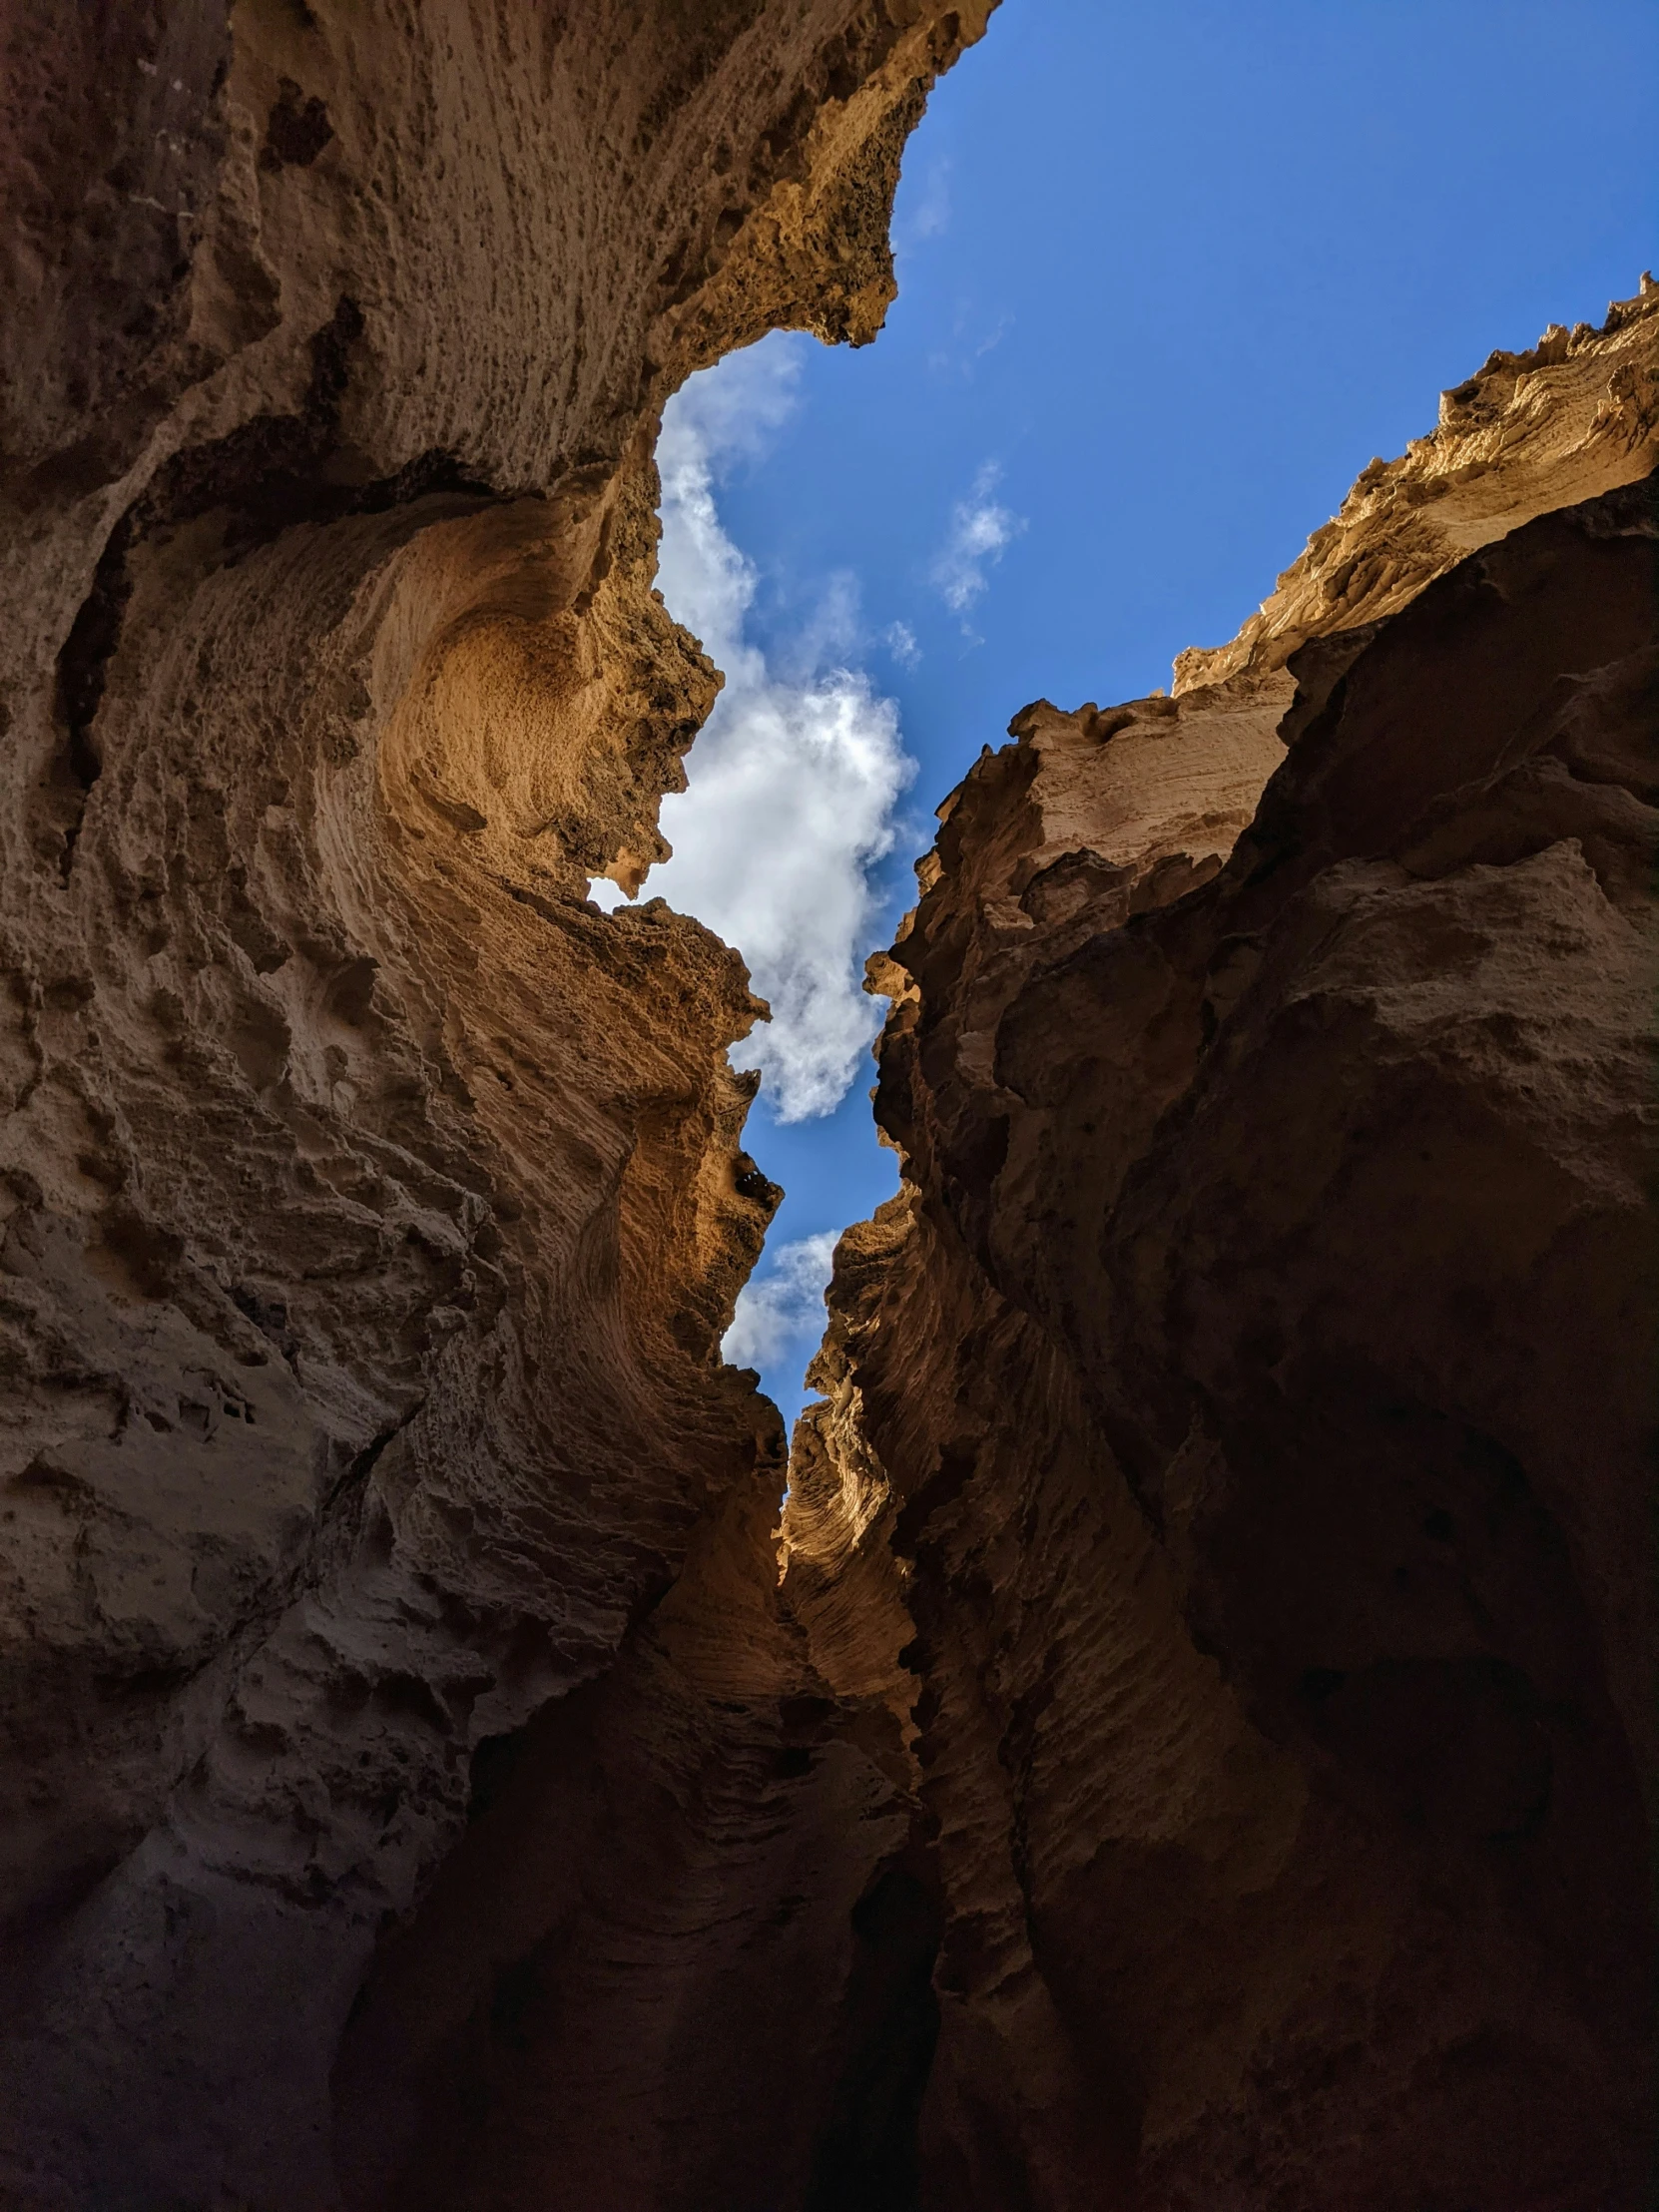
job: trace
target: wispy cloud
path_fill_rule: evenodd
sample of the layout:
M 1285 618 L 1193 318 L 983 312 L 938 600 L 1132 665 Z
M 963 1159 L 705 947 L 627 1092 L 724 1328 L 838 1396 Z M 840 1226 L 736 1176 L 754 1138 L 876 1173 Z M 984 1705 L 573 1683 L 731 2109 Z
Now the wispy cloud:
M 710 467 L 718 470 L 736 459 L 753 460 L 764 456 L 799 405 L 799 385 L 807 339 L 785 335 L 727 356 L 716 367 L 693 375 L 669 403 L 665 416 L 665 434 L 669 445 L 695 439 Z
M 950 158 L 938 155 L 926 161 L 914 177 L 902 173 L 895 203 L 892 236 L 895 249 L 900 256 L 933 238 L 943 235 L 950 223 Z
M 824 1294 L 831 1273 L 836 1232 L 826 1232 L 767 1251 L 762 1267 L 739 1294 L 732 1325 L 722 1343 L 723 1356 L 731 1366 L 764 1370 L 780 1366 L 791 1352 L 799 1354 L 816 1347 L 824 1333 L 826 1319 Z
M 912 670 L 923 657 L 913 630 L 907 622 L 893 621 L 881 635 L 891 657 L 902 667 Z
M 811 622 L 772 659 L 746 635 L 758 574 L 722 527 L 716 495 L 721 468 L 760 449 L 793 406 L 797 362 L 786 348 L 765 345 L 693 377 L 668 408 L 657 454 L 663 489 L 659 585 L 671 612 L 698 636 L 726 678 L 726 686 L 687 760 L 688 790 L 663 802 L 661 821 L 675 856 L 651 872 L 647 891 L 702 919 L 742 952 L 774 1016 L 733 1051 L 735 1064 L 759 1067 L 779 1120 L 797 1122 L 831 1111 L 851 1081 L 880 1016 L 860 986 L 862 959 L 878 907 L 869 872 L 895 842 L 894 809 L 915 770 L 900 744 L 897 711 L 847 659 L 858 631 L 856 580 L 834 576 Z
M 963 618 L 987 588 L 987 569 L 996 563 L 1009 543 L 1025 529 L 1025 521 L 993 497 L 1001 473 L 996 462 L 985 462 L 977 472 L 968 497 L 955 504 L 945 542 L 930 568 L 930 578 L 953 613 Z
M 979 361 L 996 349 L 1015 324 L 1015 316 L 1007 310 L 998 313 L 994 322 L 986 325 L 979 302 L 970 296 L 960 300 L 945 338 L 927 353 L 927 366 L 934 375 L 973 381 Z
M 996 348 L 1007 333 L 1014 325 L 1014 316 L 1005 312 L 999 316 L 994 326 L 976 342 L 973 348 L 974 359 L 981 358 Z
M 783 681 L 804 684 L 825 667 L 847 665 L 857 653 L 861 632 L 860 588 L 854 574 L 840 569 L 829 575 L 814 605 L 795 635 L 780 642 L 771 655 L 773 673 Z

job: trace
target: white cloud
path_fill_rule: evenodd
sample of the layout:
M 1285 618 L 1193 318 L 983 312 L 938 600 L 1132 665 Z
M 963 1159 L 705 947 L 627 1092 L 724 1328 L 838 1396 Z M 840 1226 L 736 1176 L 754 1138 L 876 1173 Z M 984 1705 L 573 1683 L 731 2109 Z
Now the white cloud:
M 670 402 L 665 417 L 665 437 L 671 442 L 695 441 L 711 468 L 736 458 L 753 460 L 764 455 L 799 404 L 798 390 L 805 348 L 812 341 L 799 334 L 779 334 L 767 341 L 724 358 L 716 368 L 694 374 Z M 659 466 L 663 466 L 663 446 L 659 445 Z
M 784 680 L 804 684 L 825 667 L 844 665 L 857 648 L 860 632 L 860 594 L 857 578 L 842 569 L 830 575 L 810 616 L 795 637 L 785 642 L 773 655 L 773 674 Z
M 664 800 L 661 821 L 675 857 L 651 871 L 647 892 L 701 919 L 742 952 L 774 1015 L 732 1052 L 736 1065 L 761 1068 L 775 1113 L 788 1123 L 830 1112 L 844 1093 L 878 1023 L 878 1008 L 860 989 L 862 959 L 878 907 L 867 870 L 893 846 L 895 805 L 915 771 L 900 745 L 896 708 L 841 659 L 856 641 L 856 581 L 833 577 L 813 620 L 773 663 L 745 633 L 758 575 L 721 526 L 715 491 L 721 463 L 756 452 L 793 406 L 798 361 L 783 347 L 764 345 L 693 377 L 668 408 L 657 455 L 663 490 L 659 586 L 672 613 L 699 637 L 727 681 L 687 760 L 688 791 Z
M 762 1270 L 740 1292 L 732 1324 L 722 1343 L 723 1358 L 733 1367 L 763 1369 L 779 1365 L 790 1352 L 817 1346 L 824 1333 L 826 1318 L 824 1294 L 830 1277 L 837 1232 L 827 1232 L 768 1251 Z
M 881 635 L 892 658 L 902 667 L 913 670 L 923 655 L 910 625 L 902 621 L 893 621 Z
M 994 327 L 975 344 L 973 351 L 975 358 L 981 358 L 997 347 L 1002 339 L 1013 326 L 1014 318 L 1010 313 L 1003 313 L 999 317 Z
M 892 234 L 895 251 L 901 255 L 948 230 L 950 218 L 950 158 L 937 157 L 927 162 L 914 179 L 902 174 L 895 204 Z
M 966 297 L 959 304 L 950 327 L 947 340 L 931 349 L 927 356 L 927 365 L 932 374 L 972 381 L 979 361 L 996 348 L 1016 323 L 1012 312 L 1002 311 L 991 326 L 985 326 L 978 302 Z
M 987 588 L 987 567 L 995 564 L 1008 544 L 1025 529 L 1025 521 L 993 498 L 1000 472 L 996 462 L 985 462 L 977 472 L 969 497 L 955 504 L 945 542 L 929 573 L 951 611 L 963 617 Z

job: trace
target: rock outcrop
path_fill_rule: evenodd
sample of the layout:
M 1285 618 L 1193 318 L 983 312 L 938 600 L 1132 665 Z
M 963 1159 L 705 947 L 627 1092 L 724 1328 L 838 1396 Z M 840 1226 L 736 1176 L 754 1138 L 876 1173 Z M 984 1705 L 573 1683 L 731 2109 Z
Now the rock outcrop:
M 870 978 L 894 1002 L 879 1048 L 878 1123 L 902 1155 L 901 1195 L 842 1241 L 786 1523 L 837 1520 L 868 1602 L 864 1672 L 885 1665 L 903 1609 L 925 1856 L 938 1887 L 940 2035 L 920 2125 L 924 2202 L 942 2207 L 1460 2208 L 1639 2212 L 1652 2175 L 1653 1455 L 1652 1028 L 1659 637 L 1659 288 L 1648 283 L 1599 330 L 1557 331 L 1445 397 L 1440 430 L 1363 481 L 1233 647 L 1181 660 L 1176 692 L 1107 711 L 1027 708 L 945 804 L 918 905 Z
M 357 2063 L 412 1980 L 392 1956 L 329 2083 L 378 1936 L 532 1825 L 498 1912 L 545 1930 L 589 1884 L 585 1929 L 558 1937 L 611 1992 L 572 2000 L 565 2145 L 580 2134 L 609 2179 L 516 2172 L 538 2204 L 702 2203 L 749 2105 L 741 2069 L 778 2056 L 781 2002 L 825 2051 L 825 2108 L 750 2134 L 757 2166 L 831 2161 L 842 1998 L 882 2016 L 851 1914 L 897 1847 L 881 1761 L 850 1750 L 821 1773 L 807 1642 L 779 1611 L 772 1537 L 785 1447 L 776 1414 L 717 1350 L 778 1195 L 739 1149 L 750 1089 L 724 1056 L 758 1013 L 738 956 L 659 902 L 610 917 L 585 901 L 592 872 L 633 885 L 661 846 L 654 816 L 719 679 L 655 594 L 655 431 L 664 399 L 693 369 L 781 324 L 864 342 L 892 294 L 886 228 L 900 151 L 932 79 L 982 27 L 986 8 L 887 0 L 405 7 L 340 0 L 156 0 L 149 6 L 9 10 L 3 76 L 3 721 L 0 1724 L 6 2010 L 0 2054 L 0 2199 L 29 2208 L 312 2207 L 474 2199 L 420 2140 L 414 2076 L 477 1993 L 460 1963 L 377 2075 Z M 660 1910 L 653 2032 L 646 2035 L 603 1930 L 650 1890 Z M 533 1968 L 497 1987 L 481 1959 L 483 2032 L 509 2055 L 528 2032 Z M 766 1879 L 752 1950 L 711 1902 Z M 767 1834 L 834 1829 L 810 1879 Z M 642 2105 L 659 2115 L 658 2148 L 619 2149 Z M 718 1653 L 698 1608 L 731 1606 Z

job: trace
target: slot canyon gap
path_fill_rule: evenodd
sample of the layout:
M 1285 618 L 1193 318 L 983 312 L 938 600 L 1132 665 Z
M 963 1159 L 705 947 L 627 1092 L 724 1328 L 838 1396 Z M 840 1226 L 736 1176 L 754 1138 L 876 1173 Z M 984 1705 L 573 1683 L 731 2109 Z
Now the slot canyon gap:
M 639 886 L 721 672 L 655 592 L 662 409 L 693 372 L 781 327 L 866 344 L 894 293 L 887 230 L 902 152 L 936 78 L 987 31 L 987 0 L 12 1 L 0 80 L 0 2203 L 19 2212 L 1642 2212 L 1652 2178 L 1654 1690 L 1652 1171 L 1659 285 L 1473 370 L 1397 460 L 1373 463 L 1230 646 L 1183 654 L 1167 696 L 1023 708 L 943 804 L 916 904 L 870 976 L 887 1002 L 873 1112 L 901 1164 L 900 1194 L 839 1242 L 813 1403 L 794 1432 L 720 1347 L 780 1196 L 743 1147 L 756 1079 L 727 1058 L 763 1013 L 739 953 L 661 899 L 602 909 L 589 881 Z

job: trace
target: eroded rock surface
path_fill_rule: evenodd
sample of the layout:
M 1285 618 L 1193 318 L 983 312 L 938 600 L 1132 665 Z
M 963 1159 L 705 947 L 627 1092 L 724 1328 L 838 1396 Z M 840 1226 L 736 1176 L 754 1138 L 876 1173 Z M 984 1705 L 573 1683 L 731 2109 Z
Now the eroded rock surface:
M 1233 648 L 1182 659 L 1177 696 L 1070 714 L 1033 706 L 947 801 L 917 907 L 871 978 L 895 1002 L 881 1042 L 877 1120 L 903 1156 L 902 1194 L 840 1243 L 819 1386 L 796 1445 L 810 1523 L 836 1512 L 872 1601 L 865 1671 L 891 1650 L 893 1609 L 909 1616 L 917 1785 L 941 1909 L 940 2037 L 921 2122 L 923 2201 L 940 2207 L 1460 2208 L 1638 2212 L 1651 2182 L 1653 1710 L 1651 1078 L 1659 668 L 1654 451 L 1659 288 L 1648 284 L 1598 332 L 1556 333 L 1447 396 L 1441 431 L 1366 479 Z
M 0 1755 L 7 2006 L 0 2057 L 0 2198 L 26 2207 L 333 2206 L 330 2070 L 378 1936 L 411 1912 L 478 1813 L 466 1851 L 491 1850 L 490 1793 L 529 1723 L 542 1921 L 589 1879 L 680 1887 L 661 1927 L 677 2024 L 642 2044 L 619 1986 L 607 2080 L 573 2075 L 566 2117 L 613 2179 L 514 2172 L 536 2203 L 692 2203 L 719 2117 L 663 2103 L 688 2041 L 712 2077 L 767 2040 L 758 2012 L 734 2024 L 722 1899 L 746 1880 L 745 1834 L 805 1796 L 850 1842 L 808 1883 L 774 1851 L 762 1921 L 812 1889 L 791 1971 L 827 2047 L 859 1958 L 851 1914 L 894 1841 L 879 1756 L 811 1778 L 815 1688 L 803 1634 L 776 1621 L 777 1415 L 717 1350 L 777 1196 L 739 1149 L 750 1089 L 724 1057 L 758 1012 L 737 955 L 659 903 L 610 918 L 584 900 L 591 872 L 634 884 L 661 846 L 654 816 L 719 679 L 653 593 L 656 421 L 688 372 L 781 323 L 865 341 L 892 293 L 886 227 L 900 150 L 932 79 L 983 26 L 985 8 L 858 0 L 469 7 L 161 0 L 147 8 L 12 8 L 4 21 L 3 675 L 0 1362 Z M 409 2082 L 341 2061 L 340 2166 L 351 2201 L 411 2202 Z M 744 1666 L 708 1659 L 684 1562 L 714 1546 L 770 1627 Z M 616 2147 L 628 2113 L 656 2099 L 663 2143 L 631 2164 Z M 483 2012 L 509 2054 L 532 2002 L 488 1987 Z M 474 1986 L 458 1968 L 414 2038 L 440 2039 Z M 780 2172 L 815 2153 L 806 2113 L 786 2127 Z M 422 2201 L 473 2201 L 429 2156 Z M 602 1943 L 604 1895 L 569 1943 Z M 744 1801 L 736 1832 L 700 1792 Z

